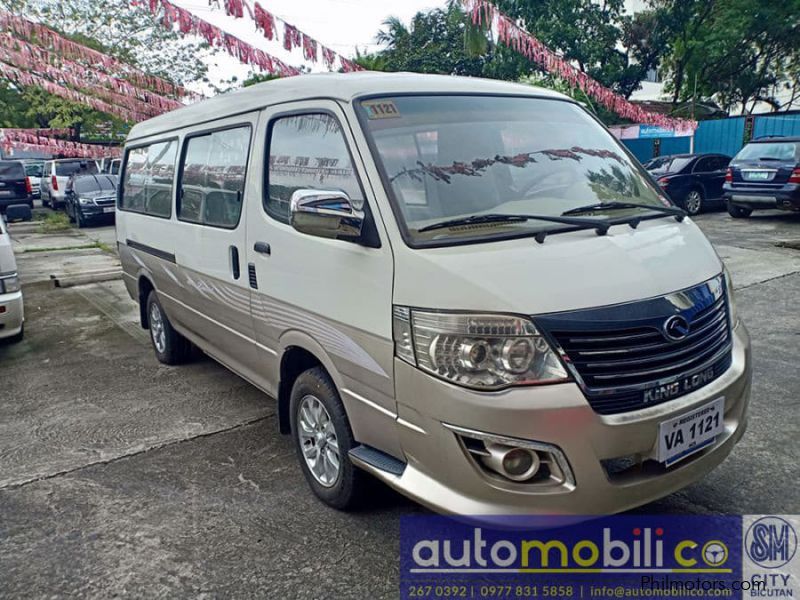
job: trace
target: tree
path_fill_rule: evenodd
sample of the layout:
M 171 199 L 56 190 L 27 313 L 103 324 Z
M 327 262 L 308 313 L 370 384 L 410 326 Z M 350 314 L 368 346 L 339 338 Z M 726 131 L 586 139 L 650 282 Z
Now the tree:
M 752 111 L 757 102 L 767 102 L 775 111 L 792 102 L 782 103 L 778 98 L 778 92 L 785 89 L 798 90 L 800 82 L 800 45 L 797 41 L 800 30 L 800 0 L 650 0 L 651 7 L 657 12 L 661 29 L 669 35 L 666 43 L 669 47 L 663 65 L 673 104 L 695 98 L 714 97 L 727 112 L 738 105 L 743 113 Z
M 157 16 L 152 15 L 146 8 L 128 0 L 0 0 L 0 9 L 7 10 L 41 22 L 81 43 L 88 45 L 136 67 L 143 71 L 182 84 L 201 80 L 208 70 L 202 59 L 203 55 L 214 51 L 205 43 L 195 43 L 182 38 L 178 33 L 164 27 Z

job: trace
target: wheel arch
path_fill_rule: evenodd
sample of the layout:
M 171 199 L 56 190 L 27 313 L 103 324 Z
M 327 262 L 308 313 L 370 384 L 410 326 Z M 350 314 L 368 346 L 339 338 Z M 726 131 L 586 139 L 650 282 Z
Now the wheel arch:
M 149 329 L 149 318 L 147 312 L 147 302 L 150 292 L 155 291 L 155 287 L 153 283 L 150 275 L 145 272 L 139 272 L 137 279 L 137 295 L 139 304 L 140 322 L 142 329 Z
M 341 392 L 343 386 L 341 377 L 332 360 L 321 344 L 309 335 L 293 329 L 283 334 L 280 340 L 277 396 L 278 402 L 278 418 L 280 432 L 288 435 L 291 431 L 289 408 L 291 390 L 298 376 L 306 370 L 320 365 L 331 378 L 337 390 Z

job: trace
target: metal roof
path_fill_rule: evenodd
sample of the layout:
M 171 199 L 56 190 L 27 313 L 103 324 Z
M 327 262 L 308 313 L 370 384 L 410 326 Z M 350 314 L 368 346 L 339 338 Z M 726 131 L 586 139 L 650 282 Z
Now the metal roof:
M 527 85 L 487 79 L 410 73 L 386 73 L 365 71 L 352 73 L 310 74 L 273 80 L 214 97 L 158 116 L 135 125 L 128 136 L 129 141 L 175 130 L 224 117 L 244 113 L 287 102 L 323 98 L 349 102 L 358 97 L 370 95 L 422 93 L 484 94 L 542 96 L 570 100 L 567 96 L 554 91 Z

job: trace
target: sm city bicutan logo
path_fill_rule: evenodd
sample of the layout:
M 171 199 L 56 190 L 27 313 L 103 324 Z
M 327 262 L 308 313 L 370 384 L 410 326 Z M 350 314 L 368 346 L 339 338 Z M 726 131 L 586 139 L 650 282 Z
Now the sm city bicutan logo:
M 726 567 L 729 556 L 728 545 L 719 539 L 696 540 L 688 538 L 667 542 L 663 528 L 636 528 L 615 535 L 611 528 L 603 528 L 601 540 L 583 539 L 567 542 L 557 539 L 484 539 L 482 528 L 474 528 L 472 538 L 448 539 L 424 539 L 416 542 L 412 549 L 411 573 L 685 573 L 731 573 L 733 569 Z

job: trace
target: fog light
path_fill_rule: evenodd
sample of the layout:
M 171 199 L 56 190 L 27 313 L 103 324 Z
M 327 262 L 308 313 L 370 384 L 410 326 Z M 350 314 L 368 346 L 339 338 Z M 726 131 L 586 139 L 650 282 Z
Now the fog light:
M 510 475 L 517 477 L 521 476 L 528 472 L 534 464 L 534 458 L 530 452 L 517 448 L 507 452 L 502 461 L 503 469 Z

